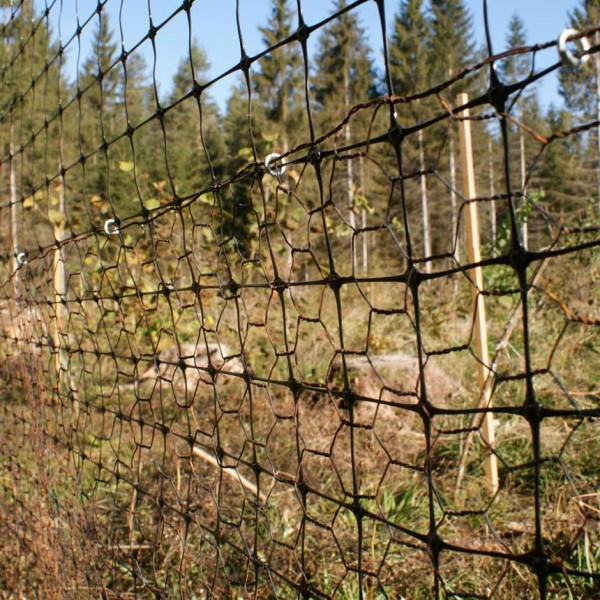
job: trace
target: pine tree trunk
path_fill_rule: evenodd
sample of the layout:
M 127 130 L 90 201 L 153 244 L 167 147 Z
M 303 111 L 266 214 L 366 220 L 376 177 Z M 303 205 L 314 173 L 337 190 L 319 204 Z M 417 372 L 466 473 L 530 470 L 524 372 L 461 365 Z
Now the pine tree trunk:
M 454 258 L 457 262 L 460 261 L 460 251 L 459 234 L 457 226 L 458 218 L 457 212 L 456 185 L 456 171 L 455 148 L 455 143 L 454 139 L 453 128 L 451 128 L 449 132 L 449 153 L 450 185 L 451 220 L 453 252 Z
M 19 264 L 18 260 L 19 250 L 19 245 L 18 232 L 19 234 L 17 207 L 17 195 L 16 174 L 12 142 L 10 148 L 9 173 L 10 213 L 11 225 L 11 236 L 13 259 L 14 285 L 15 297 L 18 297 L 19 272 L 18 274 Z M 11 130 L 11 139 L 12 137 L 12 128 Z
M 289 149 L 288 130 L 288 99 L 286 91 L 286 87 L 285 83 L 282 87 L 281 104 L 281 120 L 280 122 L 282 131 L 281 140 L 281 151 L 284 155 Z
M 497 229 L 496 204 L 493 199 L 495 194 L 494 173 L 492 154 L 492 141 L 491 136 L 488 139 L 488 165 L 489 183 L 490 205 L 490 215 L 491 237 L 492 244 L 496 244 Z
M 597 120 L 600 121 L 600 54 L 596 53 L 595 57 L 596 77 Z M 597 127 L 596 130 L 598 147 L 597 180 L 597 203 L 598 209 L 600 212 L 600 131 Z M 595 43 L 600 45 L 600 34 L 598 31 L 595 36 Z
M 366 230 L 367 224 L 367 218 L 366 209 L 363 207 L 361 211 L 361 226 L 363 230 L 362 236 L 362 268 L 365 275 L 368 271 L 368 234 Z M 360 190 L 362 195 L 366 198 L 365 189 L 364 162 L 364 158 L 361 153 L 359 160 L 359 164 Z
M 14 304 L 15 312 L 13 315 L 18 346 L 26 353 L 30 353 L 30 348 L 28 344 L 30 328 L 30 320 L 31 312 L 27 313 L 23 310 L 23 306 L 19 299 L 21 294 L 20 285 L 20 269 L 22 265 L 19 261 L 19 255 L 22 250 L 19 245 L 18 199 L 17 194 L 17 183 L 14 153 L 14 149 L 12 143 L 12 137 L 13 131 L 11 126 L 10 137 L 9 182 L 11 239 L 13 258 L 13 282 Z
M 420 179 L 421 189 L 422 218 L 423 236 L 423 249 L 425 258 L 429 258 L 432 253 L 430 233 L 427 184 L 425 172 L 424 147 L 422 130 L 419 130 L 418 134 L 420 167 L 421 173 Z M 424 264 L 424 271 L 431 274 L 431 263 L 428 259 Z
M 521 182 L 523 219 L 522 222 L 522 243 L 524 248 L 527 248 L 528 244 L 528 227 L 526 209 L 527 198 L 526 197 L 526 175 L 525 152 L 525 147 L 523 130 L 520 128 L 520 168 Z
M 59 392 L 68 394 L 69 387 L 68 380 L 68 358 L 65 349 L 66 327 L 68 320 L 68 310 L 65 303 L 67 290 L 67 279 L 62 244 L 68 237 L 65 229 L 66 219 L 66 214 L 64 188 L 64 183 L 61 176 L 59 191 L 59 210 L 60 216 L 53 225 L 53 231 L 57 246 L 54 252 L 53 261 L 54 277 L 53 275 L 55 310 L 55 324 L 53 335 L 58 385 Z M 74 412 L 78 414 L 78 406 L 74 406 Z
M 356 265 L 356 250 L 353 242 L 356 223 L 354 208 L 353 177 L 353 168 L 352 159 L 348 158 L 346 162 L 346 182 L 347 198 L 349 214 L 349 222 L 352 230 L 351 235 L 351 241 L 352 265 L 354 269 Z M 349 74 L 347 69 L 345 69 L 344 76 L 344 106 L 347 115 L 350 109 L 350 87 Z M 349 146 L 351 142 L 351 137 L 350 122 L 344 128 L 346 146 Z

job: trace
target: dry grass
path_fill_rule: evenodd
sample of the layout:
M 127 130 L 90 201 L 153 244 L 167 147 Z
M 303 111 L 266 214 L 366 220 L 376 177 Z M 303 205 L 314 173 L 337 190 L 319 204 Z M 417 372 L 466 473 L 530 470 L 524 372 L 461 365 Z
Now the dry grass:
M 335 299 L 327 292 L 287 295 L 288 323 L 277 317 L 277 297 L 244 292 L 241 314 L 244 336 L 236 336 L 236 315 L 227 302 L 215 302 L 212 324 L 220 323 L 219 335 L 205 329 L 195 334 L 185 309 L 170 333 L 166 327 L 137 338 L 135 350 L 116 337 L 117 324 L 85 307 L 81 316 L 102 321 L 108 336 L 95 341 L 74 330 L 75 341 L 82 347 L 115 349 L 131 359 L 118 362 L 111 355 L 71 354 L 69 368 L 76 378 L 79 413 L 57 380 L 52 352 L 34 355 L 35 369 L 25 362 L 27 356 L 14 352 L 4 371 L 1 514 L 0 578 L 7 597 L 25 597 L 33 591 L 40 597 L 216 597 L 295 598 L 291 585 L 310 585 L 314 597 L 358 598 L 357 570 L 362 570 L 364 598 L 431 598 L 434 592 L 433 564 L 425 541 L 433 519 L 444 542 L 461 551 L 446 549 L 440 555 L 439 580 L 441 596 L 512 598 L 537 595 L 536 575 L 525 564 L 484 554 L 524 556 L 535 547 L 534 482 L 531 429 L 520 415 L 495 414 L 501 489 L 495 497 L 483 482 L 484 446 L 477 431 L 461 489 L 456 489 L 459 461 L 472 418 L 459 414 L 434 416 L 427 443 L 427 420 L 417 411 L 420 383 L 416 357 L 414 315 L 387 313 L 408 291 L 375 288 L 341 294 L 344 332 L 340 332 Z M 552 598 L 583 598 L 598 593 L 598 581 L 585 577 L 562 577 L 561 569 L 599 570 L 597 460 L 598 438 L 593 420 L 565 418 L 543 421 L 541 435 L 540 505 L 544 544 L 559 572 L 550 581 Z M 549 369 L 535 378 L 536 392 L 545 407 L 567 408 L 575 397 L 580 408 L 597 407 L 597 382 L 592 360 L 598 349 L 588 324 L 568 322 L 562 307 L 548 294 L 539 294 L 532 312 L 533 360 Z M 470 344 L 472 316 L 464 308 L 469 286 L 448 282 L 435 290 L 423 287 L 421 328 L 426 352 L 425 379 L 430 402 L 447 410 L 476 406 L 475 359 L 467 348 L 436 356 L 436 351 Z M 494 403 L 501 408 L 523 402 L 523 382 L 507 377 L 522 370 L 520 327 L 516 327 L 506 351 L 499 357 Z M 515 299 L 489 301 L 491 338 L 498 341 Z M 347 395 L 337 341 L 343 333 L 351 397 Z M 211 360 L 213 372 L 201 348 L 220 349 Z M 254 378 L 249 384 L 242 371 L 242 355 Z M 173 334 L 182 338 L 181 354 L 173 351 Z M 363 513 L 357 521 L 353 498 L 359 498 Z M 157 370 L 153 363 L 153 348 L 160 349 Z M 289 384 L 290 371 L 303 391 Z

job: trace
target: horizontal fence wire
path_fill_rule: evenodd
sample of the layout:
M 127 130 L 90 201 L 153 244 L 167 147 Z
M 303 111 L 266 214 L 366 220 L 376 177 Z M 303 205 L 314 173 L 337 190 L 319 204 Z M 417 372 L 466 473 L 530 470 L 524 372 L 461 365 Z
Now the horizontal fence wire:
M 507 51 L 494 53 L 488 30 L 485 53 L 474 48 L 469 13 L 459 2 L 336 0 L 324 19 L 306 1 L 273 0 L 256 45 L 245 20 L 255 3 L 238 2 L 211 13 L 205 2 L 20 1 L 3 2 L 0 77 L 0 332 L 1 374 L 0 585 L 10 597 L 313 598 L 580 598 L 600 595 L 599 382 L 600 162 L 595 84 L 600 74 L 600 31 L 593 20 L 551 42 L 528 45 L 516 25 Z M 203 44 L 212 25 L 237 49 L 235 64 L 215 75 L 209 64 L 220 50 Z M 558 76 L 566 107 L 545 109 L 539 100 L 540 82 Z M 175 39 L 183 57 L 167 90 L 160 71 Z

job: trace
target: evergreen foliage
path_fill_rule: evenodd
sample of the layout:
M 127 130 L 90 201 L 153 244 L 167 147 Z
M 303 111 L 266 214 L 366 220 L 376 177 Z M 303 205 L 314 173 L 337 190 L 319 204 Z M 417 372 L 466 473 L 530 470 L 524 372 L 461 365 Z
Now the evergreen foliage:
M 254 107 L 255 132 L 261 143 L 263 153 L 272 151 L 281 153 L 285 152 L 300 141 L 298 134 L 305 129 L 306 115 L 303 80 L 304 76 L 300 46 L 296 44 L 286 44 L 260 59 L 258 72 L 253 76 L 255 98 Z M 266 48 L 270 48 L 287 39 L 293 34 L 293 14 L 289 7 L 288 0 L 274 0 L 269 26 L 260 28 L 263 43 Z
M 475 49 L 472 18 L 463 0 L 431 0 L 431 22 L 430 55 L 432 74 L 432 79 L 437 82 L 448 80 L 455 76 L 474 61 Z
M 317 34 L 316 51 L 309 54 L 309 70 L 306 74 L 300 43 L 296 42 L 297 14 L 290 0 L 272 0 L 269 23 L 260 29 L 264 48 L 274 48 L 258 59 L 232 89 L 226 106 L 219 108 L 206 87 L 210 66 L 203 48 L 194 40 L 174 75 L 171 88 L 162 102 L 140 50 L 125 54 L 117 43 L 107 11 L 98 11 L 92 19 L 93 37 L 87 56 L 81 56 L 76 81 L 68 82 L 64 76 L 66 56 L 56 60 L 58 45 L 48 19 L 37 15 L 29 2 L 14 10 L 0 50 L 2 69 L 0 101 L 7 118 L 1 123 L 3 154 L 22 146 L 17 177 L 17 196 L 53 224 L 56 198 L 41 199 L 42 174 L 62 165 L 67 202 L 62 219 L 74 233 L 101 229 L 107 217 L 125 218 L 187 199 L 212 208 L 223 243 L 233 237 L 245 257 L 258 250 L 250 241 L 265 218 L 262 205 L 277 196 L 280 214 L 297 226 L 306 210 L 279 191 L 301 189 L 309 208 L 318 207 L 320 193 L 312 170 L 291 166 L 282 178 L 264 177 L 256 167 L 271 153 L 293 154 L 298 145 L 308 141 L 308 106 L 321 149 L 337 152 L 321 163 L 325 202 L 332 201 L 346 224 L 346 236 L 369 224 L 371 213 L 387 214 L 390 221 L 401 223 L 400 185 L 388 191 L 389 175 L 394 172 L 393 156 L 378 145 L 352 153 L 339 151 L 385 131 L 381 110 L 376 121 L 368 109 L 350 113 L 355 106 L 370 101 L 383 86 L 357 10 L 348 10 L 348 0 L 334 0 L 331 11 L 343 11 Z M 526 188 L 544 198 L 548 208 L 564 215 L 574 211 L 570 198 L 593 197 L 597 150 L 593 133 L 573 147 L 567 138 L 540 153 L 540 144 L 526 129 L 549 133 L 576 125 L 579 119 L 596 118 L 595 67 L 593 59 L 582 69 L 562 68 L 559 77 L 565 105 L 572 115 L 554 107 L 544 114 L 534 85 L 512 100 L 510 162 L 514 190 L 521 190 L 523 163 L 530 172 Z M 464 0 L 399 0 L 392 22 L 389 52 L 393 91 L 398 96 L 413 96 L 453 77 L 476 60 L 472 19 Z M 404 196 L 415 239 L 431 237 L 434 253 L 449 251 L 440 242 L 451 213 L 447 183 L 459 188 L 454 143 L 446 120 L 403 140 Z M 402 127 L 424 122 L 446 111 L 466 85 L 472 96 L 482 92 L 481 82 L 467 78 L 435 95 L 395 106 Z M 481 194 L 502 185 L 503 169 L 497 129 L 474 126 L 474 141 Z M 509 83 L 525 79 L 532 69 L 529 54 L 518 54 L 502 60 L 498 66 L 502 80 Z M 584 0 L 570 14 L 570 25 L 583 31 L 600 19 L 600 1 Z M 506 34 L 506 50 L 527 44 L 524 22 L 514 14 Z M 40 246 L 51 240 L 51 228 L 35 226 Z M 60 116 L 51 112 L 60 102 L 64 109 Z M 430 210 L 430 223 L 423 222 L 423 210 Z M 445 180 L 421 174 L 435 171 Z M 558 150 L 568 148 L 568 161 Z
M 596 114 L 597 101 L 596 88 L 596 63 L 597 57 L 592 57 L 585 65 L 578 67 L 566 65 L 559 72 L 560 92 L 568 109 L 587 118 Z M 600 24 L 600 0 L 581 0 L 580 5 L 569 13 L 570 21 L 569 26 L 580 31 L 584 31 Z M 595 39 L 591 40 L 592 44 L 600 44 L 600 34 L 596 34 Z
M 395 94 L 404 96 L 414 94 L 429 87 L 430 81 L 430 64 L 428 48 L 431 24 L 424 12 L 423 0 L 401 0 L 399 9 L 394 18 L 394 26 L 390 48 L 390 60 L 392 71 L 392 81 Z

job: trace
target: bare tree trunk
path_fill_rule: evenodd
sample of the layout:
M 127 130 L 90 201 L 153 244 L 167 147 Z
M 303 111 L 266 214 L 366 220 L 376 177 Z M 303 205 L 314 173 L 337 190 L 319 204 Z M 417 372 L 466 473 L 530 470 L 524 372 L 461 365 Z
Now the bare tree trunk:
M 348 159 L 346 163 L 346 178 L 347 198 L 349 214 L 349 222 L 352 229 L 354 230 L 356 226 L 356 217 L 354 211 L 353 175 L 353 164 L 352 159 Z M 349 126 L 346 126 L 345 131 L 345 138 L 348 144 L 350 144 L 351 134 Z M 353 252 L 353 264 L 355 264 L 355 252 Z
M 520 128 L 520 173 L 521 177 L 522 205 L 523 214 L 522 229 L 522 243 L 524 248 L 527 248 L 528 244 L 528 235 L 527 210 L 526 183 L 526 171 L 525 150 L 525 146 L 523 130 Z M 522 114 L 520 119 L 523 119 Z
M 18 270 L 20 265 L 18 259 L 19 251 L 19 233 L 17 208 L 18 204 L 17 195 L 16 172 L 15 168 L 13 147 L 11 142 L 10 150 L 9 169 L 10 211 L 11 227 L 12 259 L 14 278 L 13 280 L 15 299 L 19 294 L 18 286 L 19 282 L 19 274 Z M 11 129 L 11 140 L 12 138 L 12 127 Z
M 10 132 L 9 184 L 10 212 L 10 223 L 12 254 L 13 276 L 14 312 L 11 311 L 17 342 L 18 351 L 27 354 L 31 354 L 32 330 L 32 308 L 27 309 L 21 299 L 22 295 L 21 282 L 21 270 L 23 266 L 23 249 L 20 244 L 19 207 L 14 147 L 12 142 L 13 136 L 13 129 L 11 125 Z
M 456 172 L 455 145 L 453 129 L 451 127 L 449 134 L 449 156 L 450 182 L 451 220 L 453 247 L 453 252 L 454 258 L 457 262 L 460 261 L 460 246 L 459 239 L 460 235 L 457 226 L 458 222 L 456 190 Z
M 366 232 L 367 222 L 367 216 L 366 209 L 363 205 L 361 212 L 361 226 L 363 230 L 362 237 L 362 268 L 365 275 L 368 271 L 368 233 Z M 362 154 L 359 159 L 359 165 L 360 187 L 361 193 L 366 199 L 365 188 L 364 161 Z
M 63 346 L 64 328 L 68 320 L 68 312 L 65 304 L 66 294 L 66 271 L 64 258 L 62 244 L 67 237 L 62 220 L 65 214 L 64 184 L 63 186 L 61 177 L 59 192 L 59 211 L 61 218 L 56 220 L 53 224 L 53 232 L 57 245 L 54 251 L 53 261 L 54 277 L 53 275 L 55 310 L 54 344 L 56 355 L 56 366 L 59 384 L 59 390 L 62 376 L 67 372 L 66 367 L 66 362 L 63 358 Z
M 596 52 L 595 59 L 596 74 L 597 116 L 597 120 L 600 121 L 600 54 Z M 598 147 L 597 179 L 597 205 L 600 212 L 600 131 L 597 127 L 596 131 Z M 600 32 L 597 32 L 595 36 L 595 43 L 600 45 Z
M 362 270 L 365 275 L 368 271 L 368 234 L 365 230 L 367 226 L 367 221 L 366 210 L 363 208 L 361 212 L 361 225 L 363 229 L 362 240 Z
M 496 209 L 496 205 L 493 199 L 495 193 L 494 172 L 492 156 L 492 142 L 491 137 L 488 137 L 488 163 L 489 183 L 490 205 L 490 224 L 491 228 L 492 244 L 495 244 L 496 240 L 497 232 Z
M 16 175 L 14 152 L 12 141 L 12 135 L 13 131 L 11 126 L 10 137 L 9 180 L 10 216 L 11 242 L 12 250 L 14 308 L 14 314 L 11 310 L 19 351 L 29 351 L 26 345 L 27 331 L 27 317 L 24 313 L 19 299 L 21 294 L 20 287 L 20 268 L 19 255 L 20 251 L 19 240 L 18 205 Z
M 354 210 L 353 170 L 352 159 L 348 158 L 346 162 L 346 178 L 347 198 L 349 214 L 349 222 L 352 229 L 351 246 L 353 268 L 356 268 L 356 250 L 353 241 L 356 224 L 356 220 Z M 349 74 L 347 69 L 345 69 L 344 76 L 344 106 L 347 114 L 350 109 L 350 88 Z M 350 123 L 348 122 L 344 129 L 345 140 L 347 147 L 351 142 L 351 134 Z
M 432 253 L 430 233 L 427 184 L 425 171 L 423 132 L 419 130 L 418 134 L 420 166 L 421 174 L 420 178 L 421 190 L 422 219 L 423 235 L 423 243 L 424 257 L 426 258 L 430 257 Z M 431 262 L 427 259 L 424 269 L 426 273 L 431 273 Z

